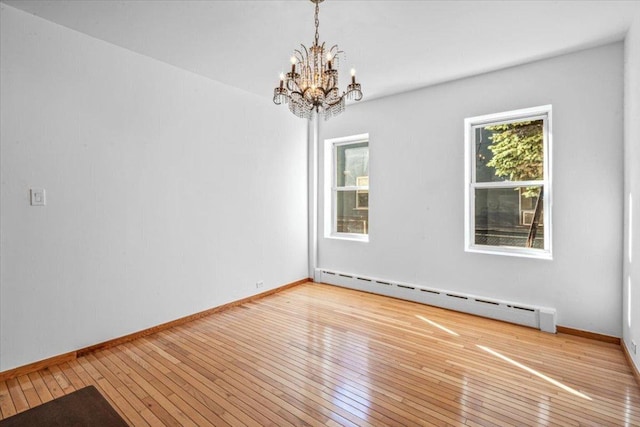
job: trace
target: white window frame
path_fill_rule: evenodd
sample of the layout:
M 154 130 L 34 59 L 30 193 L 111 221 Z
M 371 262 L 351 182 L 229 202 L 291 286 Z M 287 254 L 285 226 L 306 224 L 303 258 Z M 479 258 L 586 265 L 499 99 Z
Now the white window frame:
M 328 139 L 324 140 L 324 234 L 325 238 L 349 240 L 363 242 L 368 242 L 370 233 L 369 224 L 367 224 L 367 234 L 355 233 L 346 233 L 337 231 L 337 197 L 338 191 L 369 191 L 369 185 L 365 186 L 348 186 L 338 187 L 336 182 L 337 152 L 337 148 L 343 146 L 364 143 L 369 144 L 369 133 L 361 134 L 344 137 Z
M 535 107 L 468 118 L 464 120 L 465 132 L 465 251 L 470 252 L 545 259 L 552 260 L 552 152 L 552 105 L 546 105 Z M 544 249 L 503 246 L 475 245 L 475 189 L 528 187 L 528 186 L 542 186 L 544 190 L 543 205 Z M 543 169 L 544 179 L 537 181 L 524 181 L 476 182 L 476 159 L 475 129 L 489 125 L 543 119 Z

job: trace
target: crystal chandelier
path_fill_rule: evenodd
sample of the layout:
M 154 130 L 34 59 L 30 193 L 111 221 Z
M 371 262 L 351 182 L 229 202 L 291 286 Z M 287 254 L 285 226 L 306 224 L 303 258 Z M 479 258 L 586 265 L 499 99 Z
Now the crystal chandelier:
M 323 0 L 310 0 L 315 6 L 315 37 L 313 45 L 308 50 L 302 43 L 300 50 L 295 50 L 291 60 L 291 71 L 280 75 L 280 85 L 274 89 L 274 104 L 288 103 L 289 109 L 293 114 L 301 118 L 311 119 L 314 110 L 326 120 L 344 111 L 345 107 L 345 99 L 358 101 L 362 99 L 361 85 L 356 83 L 355 70 L 351 69 L 351 82 L 347 87 L 346 92 L 340 93 L 338 88 L 339 80 L 339 59 L 343 52 L 338 50 L 338 46 L 334 45 L 329 49 L 325 49 L 325 43 L 320 44 L 318 31 L 319 21 L 319 5 Z

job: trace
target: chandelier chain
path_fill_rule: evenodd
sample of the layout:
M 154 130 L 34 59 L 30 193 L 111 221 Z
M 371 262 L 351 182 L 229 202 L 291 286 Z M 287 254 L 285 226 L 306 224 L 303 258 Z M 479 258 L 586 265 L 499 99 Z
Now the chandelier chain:
M 315 16 L 314 14 L 315 20 L 315 44 L 318 45 L 319 43 L 319 30 L 318 32 L 319 24 L 319 1 L 315 6 Z

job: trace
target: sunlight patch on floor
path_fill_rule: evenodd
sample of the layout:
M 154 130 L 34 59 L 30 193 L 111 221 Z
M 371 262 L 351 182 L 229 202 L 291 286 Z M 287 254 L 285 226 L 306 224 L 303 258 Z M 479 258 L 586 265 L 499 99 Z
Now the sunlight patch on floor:
M 591 401 L 592 399 L 588 396 L 572 388 L 565 385 L 560 382 L 541 373 L 518 362 L 513 360 L 508 357 L 501 354 L 487 347 L 481 345 L 477 345 L 477 347 L 492 355 L 501 359 L 515 366 L 548 382 L 568 392 L 577 396 Z
M 416 317 L 423 321 L 428 323 L 433 326 L 442 330 L 454 336 L 459 336 L 459 334 L 425 317 L 420 315 L 416 315 Z

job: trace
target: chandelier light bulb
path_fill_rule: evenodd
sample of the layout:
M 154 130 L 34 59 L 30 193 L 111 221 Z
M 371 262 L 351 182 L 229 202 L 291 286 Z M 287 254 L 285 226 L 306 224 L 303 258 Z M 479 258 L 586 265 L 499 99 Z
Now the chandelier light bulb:
M 296 60 L 296 59 L 293 55 L 290 59 L 292 65 L 291 66 L 291 72 L 292 78 L 293 78 L 295 74 Z

